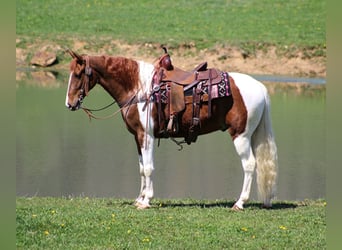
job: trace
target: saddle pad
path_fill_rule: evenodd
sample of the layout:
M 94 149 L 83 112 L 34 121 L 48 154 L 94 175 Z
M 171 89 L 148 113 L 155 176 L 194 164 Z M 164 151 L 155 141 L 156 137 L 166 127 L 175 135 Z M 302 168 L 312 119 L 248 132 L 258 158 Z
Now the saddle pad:
M 221 80 L 219 83 L 211 85 L 211 99 L 213 99 L 227 96 L 231 95 L 230 87 L 229 76 L 227 72 L 221 72 Z M 160 102 L 165 104 L 169 103 L 168 98 L 170 90 L 170 86 L 166 85 L 165 87 L 161 88 L 160 87 L 160 91 L 154 93 L 153 97 L 153 101 L 156 102 Z M 202 92 L 204 94 L 208 94 L 209 90 L 209 84 L 208 80 L 206 80 L 201 82 Z M 184 92 L 185 96 L 192 96 L 192 93 L 193 95 L 192 88 Z
M 231 94 L 230 91 L 230 89 L 229 76 L 227 72 L 221 72 L 221 81 L 217 84 L 212 84 L 211 87 L 211 99 L 213 99 L 228 96 Z M 209 92 L 209 83 L 207 79 L 202 85 L 202 90 L 203 94 L 208 94 Z M 192 91 L 191 90 L 188 94 L 186 93 L 184 94 L 188 95 L 192 95 Z

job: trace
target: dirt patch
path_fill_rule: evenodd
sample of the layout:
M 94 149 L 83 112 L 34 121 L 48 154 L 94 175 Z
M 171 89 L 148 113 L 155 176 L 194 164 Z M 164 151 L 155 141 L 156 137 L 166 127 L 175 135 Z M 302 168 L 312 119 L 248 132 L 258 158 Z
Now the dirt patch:
M 241 72 L 249 74 L 270 75 L 279 75 L 309 77 L 326 77 L 326 58 L 324 55 L 314 56 L 307 56 L 308 51 L 297 49 L 293 50 L 289 53 L 278 47 L 273 46 L 269 46 L 250 52 L 244 50 L 238 47 L 230 46 L 219 46 L 209 49 L 197 49 L 193 43 L 187 45 L 169 49 L 174 65 L 186 70 L 190 70 L 203 61 L 207 61 L 209 67 L 215 67 L 230 72 Z M 70 48 L 81 54 L 83 53 L 96 55 L 101 54 L 107 54 L 115 56 L 123 56 L 138 60 L 142 60 L 153 63 L 163 52 L 159 44 L 142 44 L 134 45 L 123 43 L 119 41 L 102 42 L 96 44 L 85 41 L 73 40 Z M 30 56 L 43 47 L 55 48 L 55 53 L 61 57 L 58 64 L 51 68 L 64 69 L 68 70 L 68 62 L 71 60 L 64 54 L 62 45 L 48 41 L 36 41 L 22 45 L 22 41 L 18 37 L 17 41 L 16 56 L 17 67 L 31 67 L 29 64 Z
M 261 50 L 257 51 L 252 55 L 246 55 L 244 51 L 239 48 L 232 47 L 217 50 L 215 51 L 207 51 L 205 50 L 199 51 L 197 55 L 192 57 L 184 57 L 178 53 L 172 57 L 174 64 L 187 69 L 190 69 L 202 61 L 207 61 L 210 67 L 216 67 L 223 70 L 230 71 L 241 72 L 249 74 L 270 75 L 304 76 L 309 77 L 326 77 L 326 66 L 325 59 L 321 57 L 309 58 L 303 58 L 301 50 L 299 51 L 289 57 L 285 55 L 282 56 L 278 55 L 276 47 L 269 47 L 267 51 Z

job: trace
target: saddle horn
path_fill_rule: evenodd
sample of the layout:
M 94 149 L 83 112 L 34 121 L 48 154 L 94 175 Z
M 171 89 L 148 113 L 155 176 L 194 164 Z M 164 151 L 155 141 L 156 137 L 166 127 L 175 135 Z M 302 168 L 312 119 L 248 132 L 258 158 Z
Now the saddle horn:
M 167 49 L 165 46 L 162 46 L 162 50 L 163 49 L 165 54 L 168 54 Z
M 170 56 L 167 51 L 167 48 L 164 46 L 162 46 L 162 48 L 164 51 L 164 55 L 161 57 L 160 62 L 160 66 L 161 66 L 166 69 L 169 70 L 173 70 L 174 68 L 172 64 Z

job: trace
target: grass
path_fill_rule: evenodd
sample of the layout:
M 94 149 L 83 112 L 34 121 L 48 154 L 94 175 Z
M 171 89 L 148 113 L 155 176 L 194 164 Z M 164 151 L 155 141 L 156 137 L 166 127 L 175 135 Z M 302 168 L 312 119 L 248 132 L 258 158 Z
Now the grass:
M 133 200 L 117 199 L 75 198 L 26 198 L 18 197 L 16 201 L 17 227 L 16 243 L 17 249 L 195 249 L 326 249 L 326 224 L 325 220 L 326 202 L 322 200 L 298 202 L 276 202 L 273 209 L 267 210 L 260 208 L 260 204 L 250 203 L 243 212 L 234 212 L 229 209 L 234 202 L 223 200 L 193 200 L 189 199 L 175 200 L 154 200 L 152 209 L 140 211 L 131 206 Z
M 60 40 L 65 41 L 72 37 L 99 42 L 99 37 L 105 37 L 109 40 L 122 40 L 129 43 L 158 43 L 166 44 L 170 47 L 182 45 L 187 46 L 195 46 L 199 48 L 209 48 L 217 44 L 232 44 L 251 49 L 269 44 L 305 46 L 325 48 L 326 1 L 316 0 L 289 1 L 275 0 L 240 1 L 236 0 L 214 0 L 210 1 L 188 0 L 171 1 L 157 0 L 152 1 L 146 0 L 135 1 L 120 0 L 116 1 L 104 0 L 87 0 L 83 1 L 71 0 L 61 0 L 57 2 L 53 0 L 40 1 L 30 0 L 17 0 L 16 5 L 16 32 L 18 36 L 43 37 L 56 41 Z

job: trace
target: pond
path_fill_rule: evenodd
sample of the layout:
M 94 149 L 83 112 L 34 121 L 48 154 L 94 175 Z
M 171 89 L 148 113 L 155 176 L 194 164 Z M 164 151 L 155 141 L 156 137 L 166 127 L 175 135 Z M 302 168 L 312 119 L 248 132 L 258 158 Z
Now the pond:
M 21 76 L 17 81 L 16 96 L 16 191 L 18 196 L 79 196 L 96 197 L 135 198 L 140 188 L 140 180 L 137 155 L 134 139 L 126 129 L 120 115 L 107 120 L 90 120 L 83 111 L 71 112 L 64 106 L 68 76 L 64 72 L 48 80 L 42 80 L 29 72 L 19 72 Z M 279 166 L 279 175 L 277 200 L 296 200 L 324 198 L 326 185 L 325 108 L 325 84 L 290 84 L 265 82 L 271 94 L 272 120 L 278 148 Z M 185 145 L 183 151 L 178 151 L 178 146 L 169 140 L 161 140 L 159 146 L 155 144 L 155 164 L 154 181 L 155 197 L 159 198 L 234 199 L 238 198 L 242 187 L 243 173 L 240 162 L 228 133 L 222 131 L 199 137 L 196 143 L 189 146 Z M 111 102 L 110 96 L 100 87 L 96 87 L 85 100 L 85 107 L 101 107 Z M 118 108 L 113 106 L 107 110 L 101 112 L 96 115 L 107 115 L 113 113 Z M 252 187 L 251 200 L 257 200 L 255 180 Z

